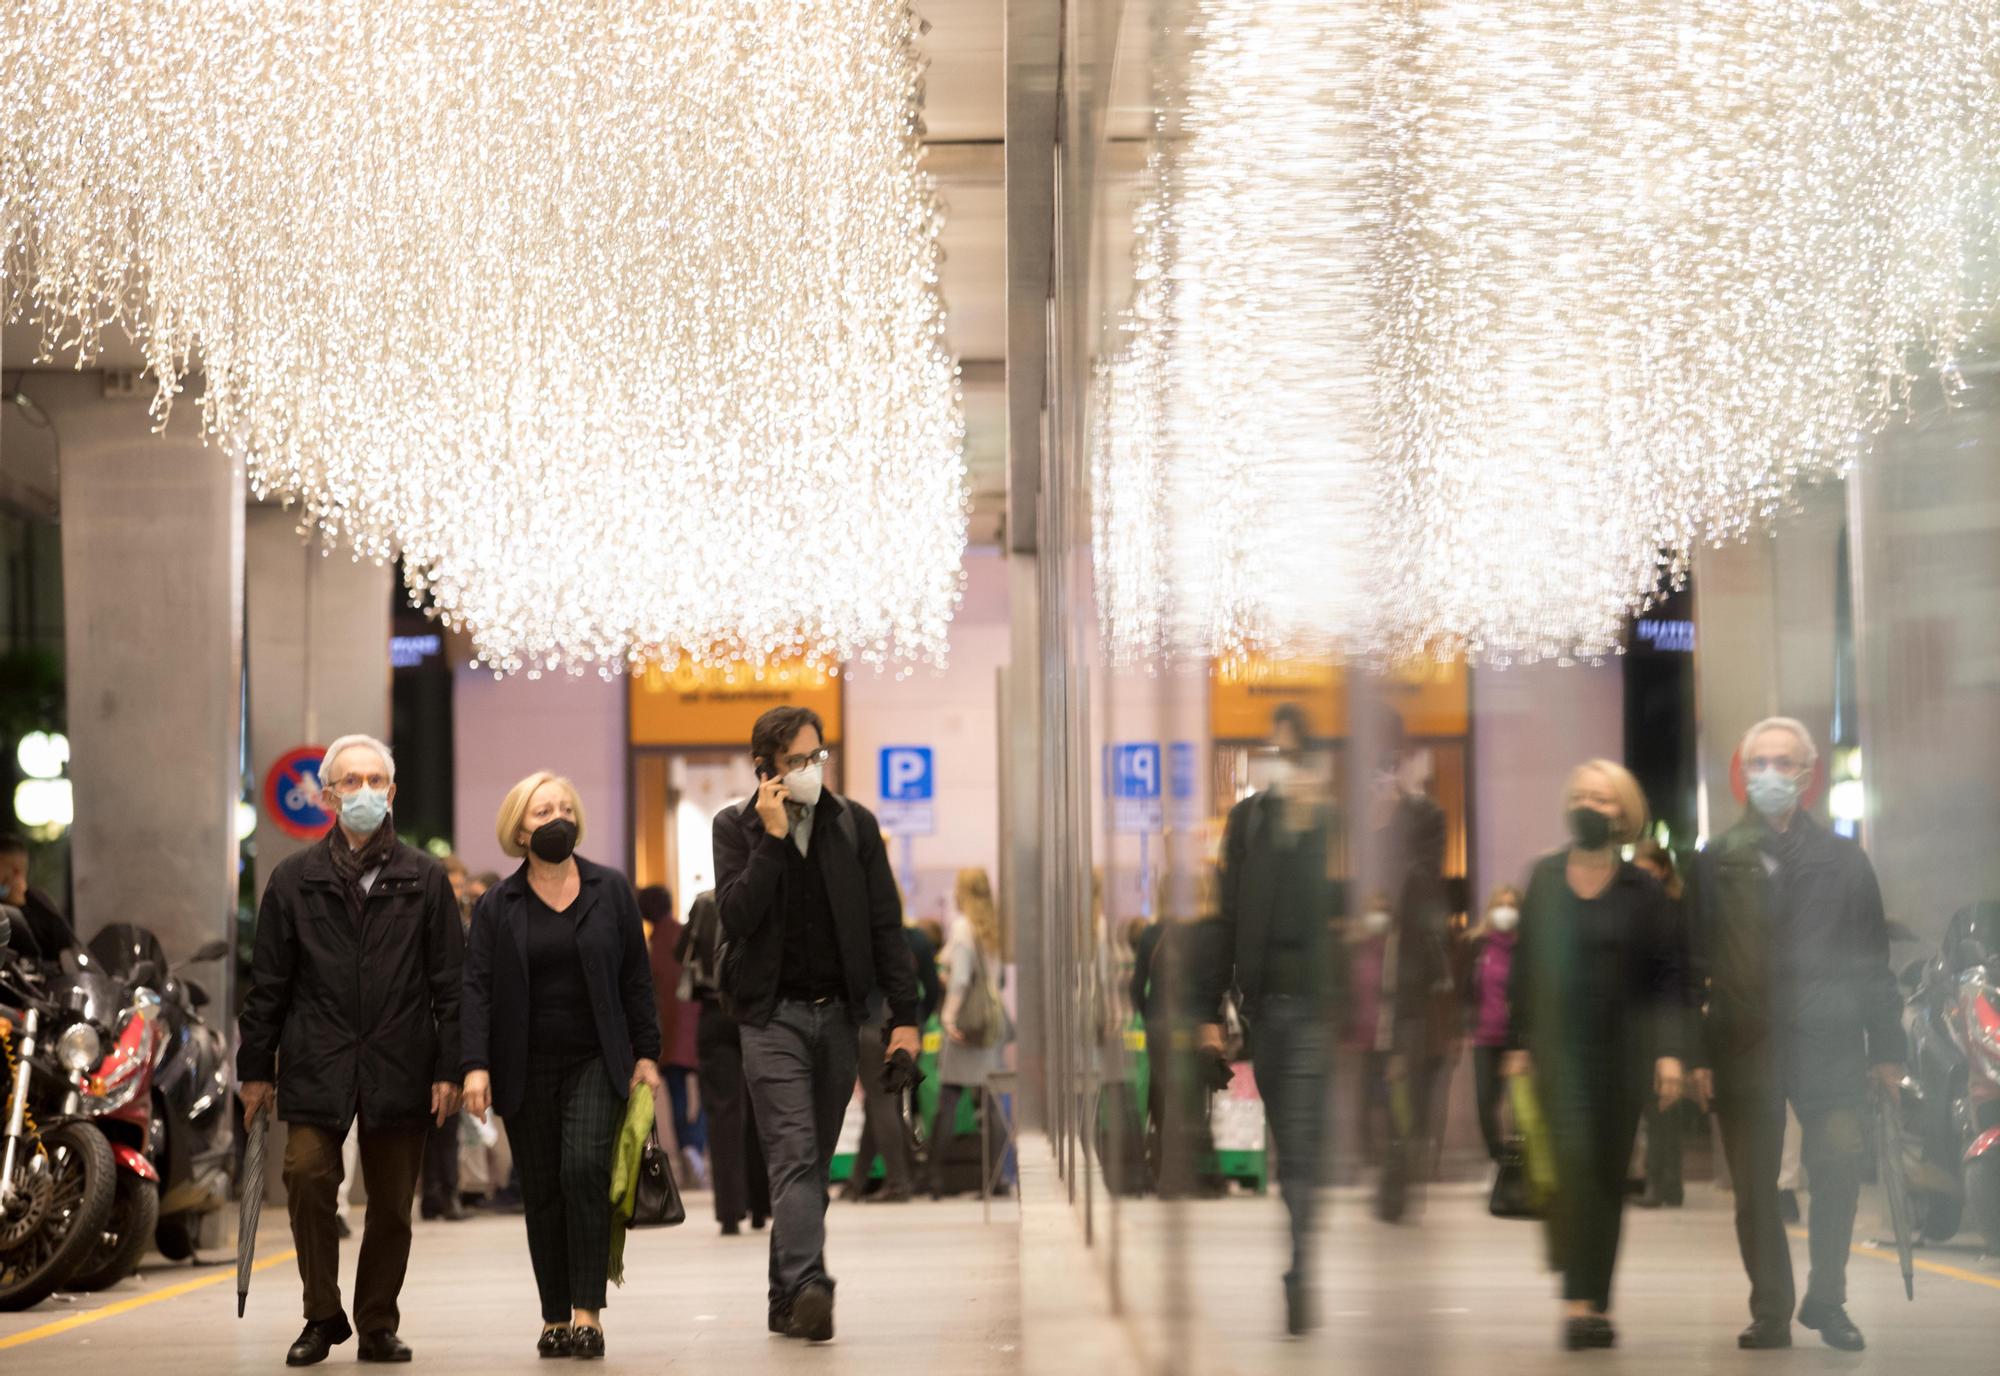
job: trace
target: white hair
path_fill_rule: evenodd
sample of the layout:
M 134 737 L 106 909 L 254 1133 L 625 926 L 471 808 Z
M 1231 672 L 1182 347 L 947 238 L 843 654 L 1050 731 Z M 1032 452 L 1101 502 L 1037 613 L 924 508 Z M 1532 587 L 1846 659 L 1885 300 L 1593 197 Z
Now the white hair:
M 341 737 L 330 746 L 322 760 L 319 772 L 319 779 L 322 787 L 328 786 L 333 778 L 333 771 L 341 755 L 350 748 L 364 747 L 376 751 L 384 762 L 389 781 L 393 785 L 395 778 L 395 761 L 390 747 L 378 739 L 364 734 L 354 734 Z
M 1768 731 L 1782 730 L 1793 734 L 1803 748 L 1805 757 L 1803 764 L 1808 770 L 1817 762 L 1818 754 L 1812 734 L 1801 721 L 1788 717 L 1769 717 L 1757 723 L 1744 736 L 1739 746 L 1739 758 L 1747 760 L 1752 744 L 1758 736 Z

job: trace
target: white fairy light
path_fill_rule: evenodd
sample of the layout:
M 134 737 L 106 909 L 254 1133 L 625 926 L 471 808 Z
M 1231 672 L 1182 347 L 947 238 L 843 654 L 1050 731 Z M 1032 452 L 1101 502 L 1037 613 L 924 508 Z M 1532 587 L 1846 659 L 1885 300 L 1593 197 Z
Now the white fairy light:
M 1293 0 L 1192 0 L 1190 79 L 1168 98 L 1158 188 L 1148 213 L 1165 221 L 1167 291 L 1127 317 L 1131 341 L 1102 372 L 1119 380 L 1142 354 L 1179 360 L 1157 400 L 1151 486 L 1234 492 L 1200 510 L 1212 535 L 1312 551 L 1323 579 L 1348 585 L 1283 638 L 1312 650 L 1328 638 L 1355 653 L 1467 653 L 1494 660 L 1600 653 L 1697 545 L 1766 530 L 1802 481 L 1839 474 L 1934 367 L 1947 392 L 1991 293 L 2000 208 L 1990 175 L 2000 149 L 2000 3 L 1886 0 L 1860 7 L 1809 0 Z M 1219 622 L 1183 638 L 1180 648 L 1226 656 L 1275 627 L 1301 576 L 1246 560 Z M 1324 475 L 1335 509 L 1350 513 L 1333 548 L 1282 486 L 1338 445 L 1363 457 Z M 1322 112 L 1295 79 L 1303 64 L 1343 39 L 1368 88 L 1336 92 L 1346 121 Z M 1280 409 L 1316 422 L 1291 432 L 1271 422 L 1262 367 L 1296 356 L 1321 359 L 1326 374 Z M 1155 613 L 1214 604 L 1209 569 L 1168 559 Z M 1344 180 L 1339 205 L 1263 200 L 1252 190 L 1321 168 Z M 1165 643 L 1124 605 L 1105 607 L 1108 639 L 1151 654 Z M 1101 503 L 1132 450 L 1100 414 Z M 1254 281 L 1264 266 L 1344 267 L 1285 293 Z M 1113 541 L 1097 552 L 1115 571 L 1154 557 Z M 1201 78 L 1253 44 L 1258 56 L 1215 85 Z M 1278 167 L 1244 167 L 1227 153 L 1255 142 Z M 1210 476 L 1243 436 L 1253 445 L 1225 480 Z
M 941 660 L 960 587 L 966 516 L 957 371 L 943 344 L 935 196 L 913 134 L 920 83 L 905 0 L 690 0 L 640 7 L 599 0 L 407 0 L 392 6 L 95 5 L 19 0 L 0 13 L 0 215 L 12 312 L 89 351 L 109 328 L 130 331 L 169 400 L 199 361 L 204 424 L 244 456 L 257 492 L 297 500 L 303 519 L 373 557 L 402 556 L 412 581 L 497 669 L 534 671 L 674 660 L 904 664 Z

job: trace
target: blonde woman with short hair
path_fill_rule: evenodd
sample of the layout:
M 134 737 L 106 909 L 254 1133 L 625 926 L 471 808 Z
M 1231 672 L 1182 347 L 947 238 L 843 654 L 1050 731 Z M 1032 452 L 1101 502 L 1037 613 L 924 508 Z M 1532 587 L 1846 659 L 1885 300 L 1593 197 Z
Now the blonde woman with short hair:
M 1527 882 L 1509 988 L 1509 1074 L 1533 1073 L 1557 1167 L 1551 1222 L 1563 1277 L 1564 1345 L 1571 1350 L 1614 1347 L 1611 1290 L 1622 1221 L 1627 1169 L 1646 1097 L 1670 1107 L 1681 1095 L 1685 997 L 1679 927 L 1659 883 L 1620 853 L 1643 833 L 1648 818 L 1643 794 L 1633 776 L 1616 762 L 1596 758 L 1574 769 L 1562 800 L 1571 843 L 1537 862 Z
M 584 832 L 584 806 L 570 780 L 541 770 L 513 786 L 500 807 L 496 825 L 500 848 L 523 865 L 481 898 L 472 924 L 462 1003 L 466 1110 L 478 1116 L 493 1106 L 503 1116 L 520 1176 L 530 1251 L 544 1322 L 536 1350 L 544 1357 L 602 1358 L 606 1345 L 600 1316 L 605 1300 L 610 1239 L 612 1150 L 631 1091 L 660 1089 L 661 1036 L 643 922 L 632 886 L 623 874 L 577 855 Z

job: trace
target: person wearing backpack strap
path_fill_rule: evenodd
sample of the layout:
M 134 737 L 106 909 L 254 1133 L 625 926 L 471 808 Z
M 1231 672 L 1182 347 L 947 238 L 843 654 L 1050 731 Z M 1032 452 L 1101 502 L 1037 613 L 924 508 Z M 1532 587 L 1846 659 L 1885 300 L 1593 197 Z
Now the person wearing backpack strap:
M 720 962 L 726 952 L 715 895 L 710 890 L 695 897 L 677 948 L 684 998 L 699 1007 L 696 1040 L 700 1095 L 709 1121 L 710 1168 L 715 1216 L 723 1236 L 739 1236 L 747 1212 L 752 1229 L 763 1229 L 771 1213 L 770 1188 L 743 1065 L 741 1038 L 733 1003 L 720 989 Z
M 918 1054 L 916 977 L 902 930 L 901 901 L 877 820 L 866 808 L 825 788 L 823 723 L 811 709 L 779 706 L 758 718 L 749 744 L 761 785 L 753 799 L 717 814 L 713 828 L 717 902 L 727 945 L 720 981 L 737 1008 L 745 1070 L 770 1177 L 773 1211 L 768 1312 L 771 1331 L 816 1343 L 832 1339 L 834 1286 L 824 1258 L 829 1169 L 857 1072 L 857 1035 L 872 989 L 881 988 L 889 1008 L 885 1056 Z

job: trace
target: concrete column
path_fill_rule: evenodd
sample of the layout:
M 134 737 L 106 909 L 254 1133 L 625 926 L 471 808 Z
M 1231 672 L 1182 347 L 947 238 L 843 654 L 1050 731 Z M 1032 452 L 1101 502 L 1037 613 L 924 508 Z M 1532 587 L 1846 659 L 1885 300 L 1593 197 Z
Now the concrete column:
M 68 721 L 76 817 L 71 836 L 76 927 L 85 938 L 110 921 L 139 921 L 156 931 L 170 956 L 181 957 L 208 940 L 233 937 L 238 853 L 236 822 L 240 766 L 244 475 L 220 448 L 202 444 L 195 408 L 184 402 L 166 432 L 156 435 L 144 399 L 106 399 L 100 374 L 32 374 L 22 386 L 51 418 L 59 437 Z
M 280 861 L 311 843 L 280 828 L 263 797 L 264 780 L 276 759 L 298 747 L 326 745 L 344 734 L 366 733 L 387 741 L 390 728 L 390 638 L 393 568 L 356 560 L 299 533 L 296 512 L 260 506 L 247 512 L 245 538 L 246 651 L 249 674 L 250 754 L 258 812 L 255 846 L 256 893 L 259 901 L 269 876 Z
M 1836 651 L 1836 602 L 1839 585 L 1838 544 L 1845 518 L 1843 486 L 1836 483 L 1806 490 L 1801 511 L 1780 521 L 1774 534 L 1697 553 L 1694 574 L 1696 634 L 1695 659 L 1700 774 L 1704 803 L 1702 832 L 1711 837 L 1729 829 L 1743 814 L 1730 786 L 1730 762 L 1744 732 L 1764 716 L 1787 715 L 1804 721 L 1825 753 L 1833 714 Z M 1827 817 L 1824 796 L 1817 807 L 1821 821 Z
M 1990 375 L 1978 378 L 1965 406 L 1920 426 L 1900 426 L 1885 433 L 1850 481 L 1862 759 L 1866 796 L 1865 838 L 1881 879 L 1887 911 L 1921 938 L 1922 947 L 1896 947 L 1898 960 L 1935 952 L 1951 914 L 1966 903 L 2000 897 L 2000 787 L 2000 579 L 2000 388 Z

